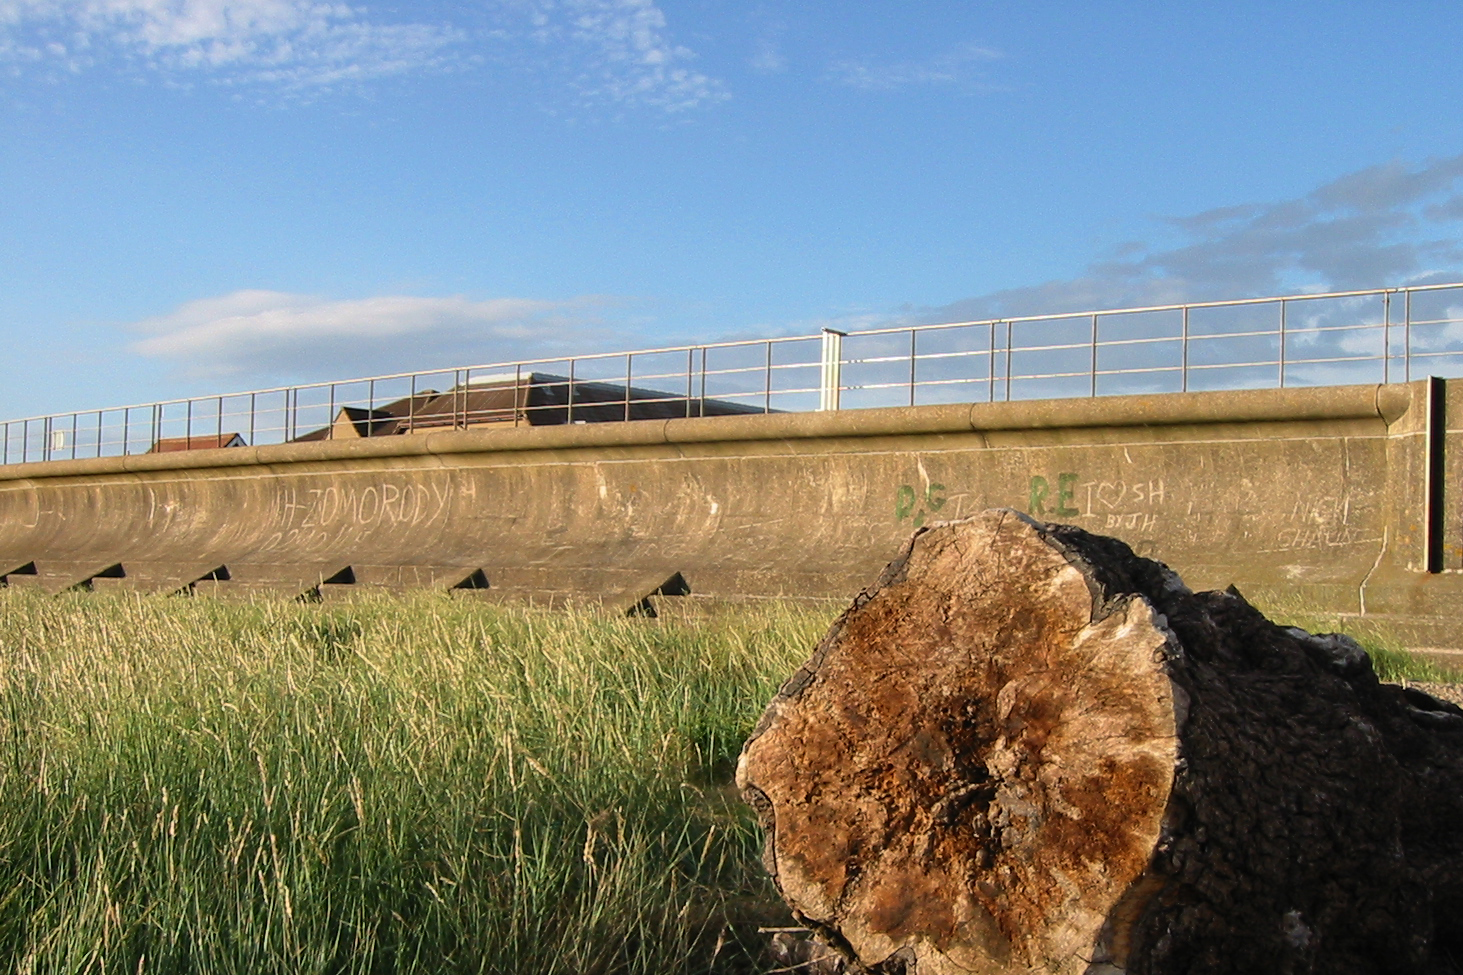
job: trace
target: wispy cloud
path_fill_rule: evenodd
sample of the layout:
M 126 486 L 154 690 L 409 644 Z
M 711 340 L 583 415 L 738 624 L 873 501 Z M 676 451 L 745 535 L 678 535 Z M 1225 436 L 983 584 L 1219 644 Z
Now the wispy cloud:
M 13 73 L 33 67 L 74 74 L 105 66 L 187 82 L 198 78 L 225 85 L 253 85 L 299 92 L 350 86 L 385 77 L 468 66 L 492 57 L 513 69 L 543 76 L 583 104 L 643 106 L 673 114 L 726 99 L 726 84 L 695 68 L 696 53 L 673 39 L 664 13 L 654 0 L 492 0 L 414 20 L 387 17 L 376 7 L 329 0 L 0 0 L 0 69 Z
M 252 376 L 268 381 L 381 373 L 553 355 L 561 350 L 579 352 L 604 340 L 601 312 L 610 302 L 600 298 L 553 301 L 512 298 L 473 300 L 462 297 L 385 296 L 346 300 L 261 290 L 243 290 L 222 296 L 188 302 L 166 315 L 135 323 L 131 328 L 144 336 L 130 346 L 134 353 L 175 363 L 192 377 Z
M 776 39 L 768 36 L 764 36 L 757 39 L 753 54 L 748 63 L 754 71 L 764 74 L 775 74 L 787 69 L 787 59 Z
M 886 91 L 917 86 L 945 86 L 986 87 L 983 68 L 1002 57 L 1001 51 L 974 44 L 965 44 L 953 50 L 939 53 L 918 61 L 880 62 L 865 60 L 841 60 L 830 65 L 828 75 L 835 83 L 867 91 Z
M 697 57 L 692 50 L 672 40 L 664 13 L 652 0 L 534 0 L 531 7 L 532 34 L 544 47 L 560 51 L 559 63 L 575 65 L 572 83 L 585 101 L 647 106 L 669 112 L 680 112 L 729 98 L 725 83 L 691 67 Z
M 769 20 L 759 15 L 760 24 L 754 40 L 752 53 L 747 63 L 754 72 L 761 74 L 774 74 L 786 71 L 789 61 L 782 48 L 782 38 L 787 29 L 786 24 L 779 20 Z
M 996 292 L 909 314 L 923 321 L 970 319 L 1278 294 L 1360 289 L 1457 279 L 1463 272 L 1463 155 L 1414 166 L 1397 161 L 1352 172 L 1295 199 L 1223 207 L 1161 221 L 1161 228 L 1180 237 L 1170 245 L 1134 241 L 1117 248 L 1109 258 L 1093 262 L 1082 275 Z
M 117 59 L 150 72 L 188 77 L 203 76 L 220 83 L 262 83 L 293 88 L 320 88 L 441 66 L 451 59 L 451 48 L 463 38 L 462 32 L 443 24 L 382 22 L 351 5 L 310 0 L 0 0 L 0 60 L 12 65 L 47 64 L 75 72 Z

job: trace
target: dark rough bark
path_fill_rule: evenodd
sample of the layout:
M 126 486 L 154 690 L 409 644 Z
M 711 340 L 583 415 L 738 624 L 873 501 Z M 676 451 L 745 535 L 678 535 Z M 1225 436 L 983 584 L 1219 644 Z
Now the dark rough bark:
M 1347 638 L 1276 627 L 1233 591 L 1192 593 L 1163 565 L 1137 557 L 1123 543 L 1066 526 L 1037 524 L 1013 511 L 996 511 L 919 531 L 871 589 L 860 595 L 773 701 L 743 752 L 737 780 L 768 832 L 767 865 L 797 916 L 856 963 L 877 972 L 1197 973 L 1450 973 L 1463 955 L 1463 710 L 1414 690 L 1379 683 L 1364 652 Z

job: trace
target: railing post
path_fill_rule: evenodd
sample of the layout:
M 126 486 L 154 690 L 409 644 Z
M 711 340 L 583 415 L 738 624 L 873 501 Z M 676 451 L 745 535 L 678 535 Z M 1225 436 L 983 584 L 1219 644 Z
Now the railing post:
M 250 397 L 249 422 L 249 446 L 256 446 L 256 399 L 257 393 L 251 392 Z
M 841 389 L 842 341 L 846 333 L 825 327 L 822 331 L 822 354 L 820 376 L 820 411 L 837 411 L 840 407 Z
M 693 385 L 695 348 L 687 348 L 685 405 L 685 415 L 688 417 L 692 416 L 692 405 L 694 389 Z
M 74 413 L 72 414 L 71 451 L 71 459 L 76 459 L 77 439 L 79 415 Z
M 51 453 L 51 440 L 52 418 L 48 416 L 43 420 L 42 439 L 42 459 L 48 461 Z
M 1383 350 L 1383 384 L 1390 383 L 1390 300 L 1391 290 L 1384 292 Z
M 566 404 L 566 423 L 572 424 L 573 420 L 573 411 L 575 387 L 575 376 L 576 360 L 572 358 L 569 361 L 569 371 Z
M 1188 392 L 1189 352 L 1189 307 L 1186 303 L 1182 308 L 1181 357 L 1181 392 Z
M 96 455 L 99 459 L 102 455 L 103 431 L 103 420 L 104 416 L 103 411 L 99 410 L 97 414 L 97 450 Z
M 326 430 L 327 439 L 334 440 L 336 413 L 335 403 L 336 399 L 336 384 L 332 382 L 329 386 L 329 403 Z M 372 423 L 373 415 L 368 413 L 366 424 L 367 437 L 369 437 L 373 429 Z
M 216 446 L 220 447 L 224 446 L 222 434 L 224 426 L 223 416 L 224 404 L 224 400 L 223 396 L 219 396 L 217 400 L 217 442 Z
M 765 341 L 764 346 L 764 413 L 770 413 L 770 402 L 772 378 L 772 370 L 773 354 L 771 341 Z
M 191 449 L 192 432 L 193 400 L 189 398 L 186 402 L 185 439 L 185 449 Z
M 1099 319 L 1098 314 L 1094 313 L 1092 317 L 1091 342 L 1090 387 L 1090 396 L 1094 398 L 1097 394 L 1098 352 L 1098 341 Z
M 1411 362 L 1412 352 L 1411 329 L 1412 324 L 1411 305 L 1412 291 L 1409 289 L 1404 292 L 1404 382 L 1411 382 Z
M 1278 357 L 1278 388 L 1285 388 L 1286 344 L 1286 317 L 1287 303 L 1283 297 L 1280 301 Z
M 988 402 L 994 402 L 994 391 L 995 375 L 994 370 L 996 346 L 995 345 L 997 324 L 994 320 L 989 323 L 988 346 Z
M 1004 382 L 1005 386 L 1004 401 L 1009 402 L 1011 398 L 1011 388 L 1012 382 L 1011 367 L 1014 323 L 1009 320 L 1005 322 L 1006 327 L 1005 331 L 1006 343 L 1004 369 Z
M 910 332 L 909 373 L 909 406 L 916 406 L 916 372 L 917 350 L 917 329 L 911 327 Z
M 626 353 L 626 372 L 624 410 L 624 420 L 629 421 L 631 418 L 631 388 L 633 372 L 633 353 Z

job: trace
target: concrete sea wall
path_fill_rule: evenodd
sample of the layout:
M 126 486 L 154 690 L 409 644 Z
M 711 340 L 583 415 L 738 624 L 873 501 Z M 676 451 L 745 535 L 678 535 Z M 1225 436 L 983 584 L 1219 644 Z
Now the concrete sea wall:
M 473 587 L 489 598 L 604 601 L 629 607 L 657 590 L 723 600 L 781 596 L 845 601 L 867 585 L 917 525 L 1003 505 L 1122 538 L 1141 553 L 1168 562 L 1195 587 L 1226 587 L 1324 612 L 1373 618 L 1415 645 L 1463 649 L 1463 590 L 1462 429 L 1448 429 L 1447 416 L 1463 418 L 1463 385 L 1431 380 L 1407 384 L 1074 399 L 798 414 L 714 417 L 475 431 L 0 466 L 0 575 L 9 585 L 127 587 L 159 592 L 356 591 L 373 587 Z

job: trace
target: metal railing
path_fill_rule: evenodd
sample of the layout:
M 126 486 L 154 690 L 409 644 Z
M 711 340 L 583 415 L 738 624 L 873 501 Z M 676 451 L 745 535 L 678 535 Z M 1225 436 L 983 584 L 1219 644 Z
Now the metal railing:
M 497 423 L 564 423 L 737 412 L 802 411 L 936 403 L 1405 381 L 1425 375 L 1463 375 L 1463 283 L 1194 303 L 885 328 L 491 364 L 292 386 L 0 421 L 0 463 L 113 456 L 163 450 L 396 434 Z

